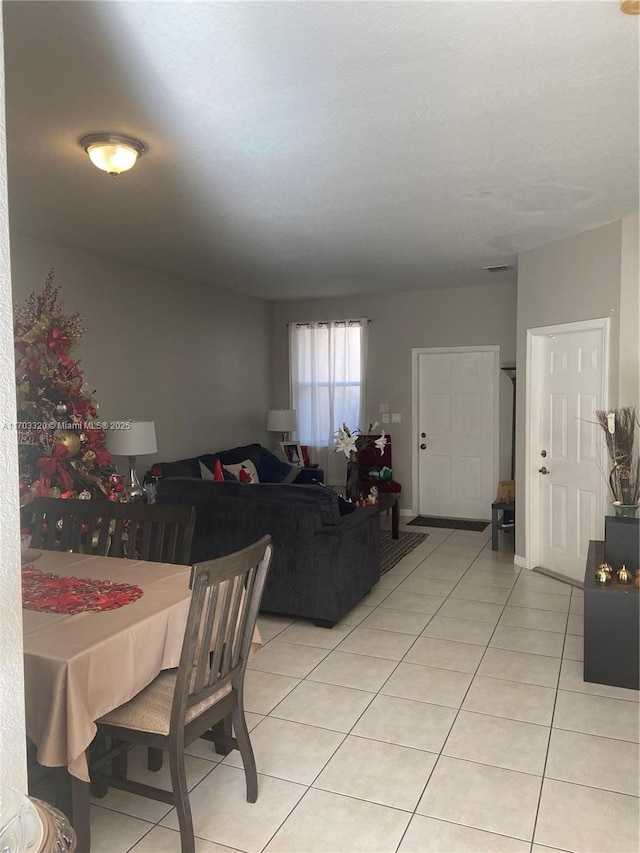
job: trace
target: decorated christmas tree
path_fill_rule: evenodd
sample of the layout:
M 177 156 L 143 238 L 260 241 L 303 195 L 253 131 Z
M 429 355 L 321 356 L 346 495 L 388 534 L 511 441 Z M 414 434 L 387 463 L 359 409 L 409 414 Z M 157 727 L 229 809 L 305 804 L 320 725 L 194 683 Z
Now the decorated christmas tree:
M 21 503 L 26 503 L 34 496 L 47 496 L 91 498 L 115 498 L 120 479 L 105 443 L 105 432 L 98 417 L 98 405 L 93 395 L 86 390 L 83 375 L 78 363 L 69 355 L 85 332 L 80 314 L 65 315 L 52 270 L 41 294 L 31 293 L 23 307 L 15 309 L 14 327 L 17 394 L 17 420 Z

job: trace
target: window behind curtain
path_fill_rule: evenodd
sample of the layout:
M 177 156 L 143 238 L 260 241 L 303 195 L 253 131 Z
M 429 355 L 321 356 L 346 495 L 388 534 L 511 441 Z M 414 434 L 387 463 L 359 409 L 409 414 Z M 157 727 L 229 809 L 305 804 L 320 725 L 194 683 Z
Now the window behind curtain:
M 365 405 L 364 382 L 366 367 L 368 320 L 358 320 L 301 323 L 289 325 L 291 393 L 292 407 L 296 410 L 298 425 L 297 435 L 300 442 L 309 446 L 312 458 L 325 470 L 327 483 L 343 484 L 345 459 L 335 458 L 333 434 L 344 422 L 352 429 L 362 424 Z

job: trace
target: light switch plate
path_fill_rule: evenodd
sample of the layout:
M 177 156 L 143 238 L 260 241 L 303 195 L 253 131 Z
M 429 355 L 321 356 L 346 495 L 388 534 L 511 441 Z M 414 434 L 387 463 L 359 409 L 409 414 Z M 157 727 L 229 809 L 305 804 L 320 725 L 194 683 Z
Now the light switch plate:
M 392 413 L 391 416 L 391 422 L 394 423 L 401 423 L 401 414 L 399 413 Z
M 386 403 L 380 403 L 379 406 L 379 413 L 384 414 L 384 413 L 388 413 L 389 409 L 389 405 Z
M 389 422 L 389 414 L 387 413 L 383 413 L 381 416 L 381 422 L 384 424 L 388 424 Z

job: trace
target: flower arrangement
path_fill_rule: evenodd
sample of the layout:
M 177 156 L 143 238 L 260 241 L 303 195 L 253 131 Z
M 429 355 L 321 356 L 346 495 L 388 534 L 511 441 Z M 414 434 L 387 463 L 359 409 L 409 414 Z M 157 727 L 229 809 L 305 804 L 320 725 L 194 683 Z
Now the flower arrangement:
M 622 407 L 608 411 L 596 410 L 597 422 L 603 430 L 611 467 L 608 476 L 605 475 L 615 506 L 637 505 L 640 500 L 640 455 L 636 435 L 636 427 L 638 420 L 635 407 Z
M 334 440 L 336 444 L 333 452 L 343 452 L 348 461 L 356 461 L 360 452 L 371 443 L 369 436 L 379 425 L 378 421 L 370 424 L 366 434 L 358 427 L 350 431 L 344 422 L 341 428 L 334 433 Z M 387 443 L 387 439 L 383 430 L 379 438 L 372 442 L 379 451 L 382 454 Z

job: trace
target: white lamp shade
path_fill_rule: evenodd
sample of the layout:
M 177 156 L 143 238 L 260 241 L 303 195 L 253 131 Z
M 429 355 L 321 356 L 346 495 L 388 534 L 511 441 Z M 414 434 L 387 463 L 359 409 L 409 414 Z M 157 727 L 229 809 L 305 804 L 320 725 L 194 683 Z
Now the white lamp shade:
M 130 429 L 109 430 L 107 436 L 107 442 L 110 452 L 117 456 L 133 456 L 153 454 L 157 452 L 157 446 L 155 428 L 155 423 L 146 421 L 130 421 Z
M 296 429 L 297 425 L 296 411 L 289 409 L 279 409 L 275 410 L 269 410 L 268 415 L 267 430 L 277 432 L 290 432 Z

